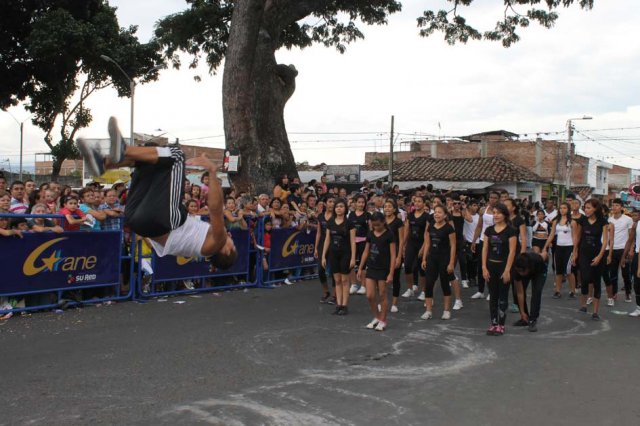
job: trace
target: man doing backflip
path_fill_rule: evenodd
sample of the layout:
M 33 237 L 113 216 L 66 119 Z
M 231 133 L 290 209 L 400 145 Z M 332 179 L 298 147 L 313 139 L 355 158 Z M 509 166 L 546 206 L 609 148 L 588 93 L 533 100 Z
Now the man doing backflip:
M 108 126 L 110 138 L 110 155 L 105 156 L 101 154 L 98 147 L 83 139 L 78 139 L 77 144 L 90 172 L 95 176 L 101 176 L 106 169 L 120 167 L 135 167 L 125 209 L 125 225 L 138 235 L 149 238 L 158 256 L 170 255 L 188 257 L 211 257 L 212 266 L 225 270 L 232 265 L 237 255 L 232 239 L 228 235 L 224 226 L 222 189 L 217 179 L 211 179 L 208 200 L 210 223 L 189 216 L 182 202 L 184 194 L 185 166 L 184 154 L 177 145 L 161 146 L 127 146 L 118 128 L 116 119 L 111 116 Z M 216 176 L 217 167 L 204 154 L 200 157 L 187 160 L 185 164 L 204 168 L 212 176 Z

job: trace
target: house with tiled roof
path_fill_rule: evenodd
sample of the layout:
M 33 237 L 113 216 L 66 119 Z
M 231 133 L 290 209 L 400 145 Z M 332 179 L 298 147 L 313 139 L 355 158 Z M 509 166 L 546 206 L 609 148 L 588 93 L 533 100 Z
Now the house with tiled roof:
M 542 184 L 547 184 L 548 180 L 526 168 L 498 156 L 478 158 L 442 159 L 419 157 L 400 165 L 395 172 L 394 181 L 401 189 L 405 190 L 431 184 L 437 189 L 462 191 L 483 193 L 491 189 L 506 189 L 511 195 L 519 198 L 526 197 L 532 197 L 532 199 L 540 199 Z

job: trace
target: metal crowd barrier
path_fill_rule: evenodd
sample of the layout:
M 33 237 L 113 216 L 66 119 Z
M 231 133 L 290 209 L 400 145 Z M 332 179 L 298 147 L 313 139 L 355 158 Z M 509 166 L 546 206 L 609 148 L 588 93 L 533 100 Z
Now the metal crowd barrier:
M 286 279 L 295 280 L 304 280 L 316 278 L 317 274 L 318 259 L 314 258 L 316 231 L 315 229 L 275 228 L 270 231 L 271 239 L 271 249 L 268 254 L 265 250 L 261 250 L 260 272 L 262 270 L 260 286 L 264 288 L 272 288 Z M 258 222 L 256 237 L 259 245 L 264 247 L 265 227 L 265 221 L 269 217 L 262 217 Z M 262 263 L 262 258 L 267 260 L 267 270 L 263 272 Z
M 0 310 L 0 314 L 15 312 L 59 308 L 78 305 L 130 299 L 133 291 L 132 274 L 132 262 L 128 262 L 129 269 L 123 271 L 122 265 L 131 258 L 123 249 L 123 231 L 78 231 L 58 233 L 50 232 L 24 232 L 21 238 L 11 236 L 7 237 L 0 237 L 0 267 L 3 272 L 3 277 L 0 283 L 0 305 L 10 304 L 13 308 Z M 65 220 L 63 215 L 21 215 L 4 213 L 0 216 L 15 219 L 43 218 Z M 123 292 L 121 287 L 128 271 L 129 291 Z

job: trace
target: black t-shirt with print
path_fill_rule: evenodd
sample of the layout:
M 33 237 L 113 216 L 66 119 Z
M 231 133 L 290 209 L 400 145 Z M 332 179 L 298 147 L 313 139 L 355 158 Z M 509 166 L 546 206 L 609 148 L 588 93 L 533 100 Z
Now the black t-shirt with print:
M 364 238 L 368 235 L 369 229 L 369 225 L 368 225 L 370 218 L 370 213 L 366 211 L 359 215 L 355 211 L 351 211 L 348 216 L 348 219 L 351 224 L 351 227 L 356 230 L 356 237 Z
M 335 217 L 332 217 L 327 223 L 327 228 L 330 234 L 330 249 L 336 251 L 351 251 L 350 238 L 350 230 L 354 228 L 346 218 L 339 224 L 336 223 Z
M 415 212 L 411 212 L 408 216 L 407 220 L 409 224 L 409 233 L 408 237 L 412 242 L 417 243 L 420 247 L 424 241 L 424 235 L 427 223 L 429 220 L 430 215 L 424 211 L 419 217 L 416 217 Z
M 391 223 L 386 223 L 387 228 L 392 232 L 396 246 L 397 252 L 399 251 L 400 233 L 404 225 L 404 224 L 401 219 L 400 220 L 397 216 Z
M 511 225 L 514 229 L 516 233 L 517 242 L 516 245 L 516 253 L 520 253 L 521 248 L 520 235 L 520 226 L 527 226 L 523 217 L 519 215 L 518 215 L 513 219 L 511 221 Z
M 506 226 L 501 232 L 496 232 L 494 224 L 485 230 L 485 235 L 487 238 L 489 246 L 488 249 L 488 260 L 503 262 L 507 261 L 509 254 L 509 239 L 512 237 L 517 237 L 515 229 L 511 226 Z
M 395 242 L 393 234 L 388 228 L 379 236 L 375 235 L 374 231 L 370 231 L 367 236 L 367 243 L 369 243 L 369 252 L 366 264 L 367 268 L 371 269 L 388 271 L 390 269 L 391 253 L 391 243 Z
M 597 218 L 594 223 L 590 223 L 588 218 L 586 216 L 582 216 L 577 222 L 581 227 L 580 242 L 580 251 L 595 256 L 601 249 L 602 245 L 603 227 L 608 225 L 608 221 L 603 218 Z
M 449 257 L 451 247 L 449 237 L 451 234 L 455 234 L 455 229 L 448 223 L 446 223 L 439 228 L 434 224 L 430 224 L 428 229 L 430 241 L 429 252 L 429 256 L 444 257 Z

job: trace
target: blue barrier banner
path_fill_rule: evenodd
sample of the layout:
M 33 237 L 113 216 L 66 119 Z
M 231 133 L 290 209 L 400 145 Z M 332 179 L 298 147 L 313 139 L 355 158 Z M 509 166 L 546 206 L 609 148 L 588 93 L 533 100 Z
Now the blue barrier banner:
M 249 266 L 249 230 L 230 230 L 238 255 L 236 261 L 232 267 L 226 270 L 212 270 L 211 265 L 205 258 L 198 257 L 190 258 L 171 256 L 156 257 L 154 268 L 154 279 L 157 281 L 176 280 L 197 277 L 212 277 L 224 275 L 241 275 L 247 273 Z
M 119 282 L 119 262 L 121 250 L 121 232 L 71 232 L 59 234 L 48 233 L 24 233 L 22 239 L 7 237 L 0 237 L 0 269 L 2 273 L 0 284 L 0 293 L 28 292 L 69 287 L 113 284 Z
M 295 229 L 273 229 L 271 232 L 271 244 L 272 250 L 270 256 L 270 268 L 274 269 L 278 269 L 290 267 L 298 267 L 316 264 L 317 260 L 314 255 L 316 231 L 307 232 L 306 230 L 299 231 Z

